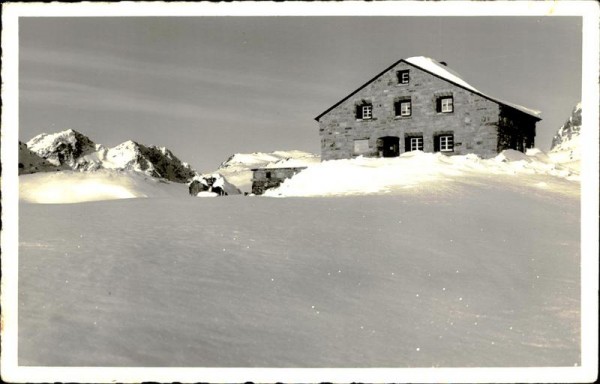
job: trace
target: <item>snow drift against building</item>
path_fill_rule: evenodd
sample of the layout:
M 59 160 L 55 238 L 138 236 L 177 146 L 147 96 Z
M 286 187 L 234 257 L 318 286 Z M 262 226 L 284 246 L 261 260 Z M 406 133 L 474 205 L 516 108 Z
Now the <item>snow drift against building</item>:
M 513 150 L 506 150 L 494 158 L 485 160 L 475 155 L 447 156 L 437 153 L 433 154 L 420 151 L 407 152 L 396 158 L 359 158 L 343 160 L 333 160 L 310 166 L 290 179 L 284 181 L 279 188 L 266 191 L 265 196 L 277 197 L 292 196 L 325 196 L 383 194 L 394 193 L 394 191 L 423 186 L 442 189 L 447 182 L 479 175 L 544 175 L 554 178 L 561 178 L 573 181 L 579 181 L 579 173 L 555 161 L 538 149 L 530 149 L 526 154 Z

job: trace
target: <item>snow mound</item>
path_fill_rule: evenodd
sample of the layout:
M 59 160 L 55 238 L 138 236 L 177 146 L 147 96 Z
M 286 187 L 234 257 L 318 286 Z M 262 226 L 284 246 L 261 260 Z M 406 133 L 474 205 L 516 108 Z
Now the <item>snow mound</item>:
M 185 185 L 147 177 L 139 173 L 123 171 L 100 170 L 90 173 L 71 171 L 64 171 L 53 173 L 40 173 L 20 176 L 19 183 L 19 192 L 20 200 L 29 203 L 54 204 L 64 204 L 117 199 L 153 197 L 185 196 Z
M 193 180 L 188 184 L 190 196 L 202 196 L 237 195 L 241 194 L 240 190 L 226 180 L 222 175 L 216 173 L 214 174 L 208 174 L 199 176 L 195 176 Z
M 229 159 L 222 163 L 218 169 L 212 173 L 221 174 L 229 182 L 242 192 L 251 193 L 252 181 L 252 169 L 267 167 L 271 168 L 282 167 L 299 167 L 306 166 L 310 164 L 318 164 L 320 161 L 320 156 L 315 154 L 297 150 L 291 150 L 289 151 L 276 151 L 268 153 L 262 152 L 258 152 L 247 154 L 239 154 L 232 155 Z
M 397 158 L 369 158 L 359 157 L 354 159 L 326 161 L 318 164 L 310 165 L 304 170 L 284 182 L 276 189 L 267 190 L 264 195 L 273 197 L 296 196 L 323 196 L 383 194 L 414 187 L 425 187 L 437 181 L 436 188 L 441 185 L 441 181 L 467 178 L 471 175 L 532 175 L 539 174 L 562 178 L 572 181 L 579 181 L 579 174 L 572 169 L 564 167 L 536 148 L 526 154 L 513 150 L 505 150 L 493 159 L 482 159 L 476 155 L 446 156 L 439 153 L 426 153 L 419 151 L 408 152 Z

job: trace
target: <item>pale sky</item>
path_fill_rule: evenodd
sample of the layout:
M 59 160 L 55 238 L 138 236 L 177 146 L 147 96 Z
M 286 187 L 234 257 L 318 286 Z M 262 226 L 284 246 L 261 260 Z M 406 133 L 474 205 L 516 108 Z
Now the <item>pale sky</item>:
M 50 133 L 71 128 L 84 133 L 97 143 L 113 146 L 130 139 L 149 145 L 165 146 L 201 172 L 210 172 L 234 153 L 297 149 L 320 154 L 320 140 L 315 117 L 397 60 L 413 56 L 427 56 L 444 62 L 479 90 L 494 97 L 542 111 L 542 120 L 537 126 L 536 147 L 547 150 L 554 135 L 581 97 L 581 17 L 401 17 L 129 17 L 21 18 L 19 39 L 20 140 L 25 141 L 42 132 Z

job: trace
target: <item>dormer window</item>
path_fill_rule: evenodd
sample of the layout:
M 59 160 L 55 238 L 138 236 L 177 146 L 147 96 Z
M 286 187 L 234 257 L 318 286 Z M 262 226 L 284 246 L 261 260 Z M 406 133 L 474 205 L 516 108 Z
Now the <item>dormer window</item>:
M 371 103 L 364 103 L 356 106 L 356 118 L 359 119 L 365 120 L 372 119 L 372 117 L 373 107 Z
M 400 84 L 408 84 L 410 79 L 409 76 L 409 70 L 402 70 L 397 72 L 398 82 Z
M 436 103 L 436 111 L 439 113 L 452 113 L 453 111 L 453 97 L 451 96 L 445 96 L 437 98 Z

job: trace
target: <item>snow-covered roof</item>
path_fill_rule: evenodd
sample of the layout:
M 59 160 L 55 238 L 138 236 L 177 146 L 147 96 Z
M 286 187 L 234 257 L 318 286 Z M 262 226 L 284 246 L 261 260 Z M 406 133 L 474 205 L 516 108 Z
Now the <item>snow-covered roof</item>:
M 440 78 L 495 102 L 515 109 L 539 119 L 541 112 L 537 110 L 532 109 L 516 104 L 507 102 L 483 93 L 468 83 L 457 73 L 450 69 L 445 65 L 433 59 L 422 56 L 417 56 L 399 60 L 341 100 L 315 118 L 317 121 L 323 116 L 353 95 L 391 69 L 401 62 L 404 62 L 427 72 Z

